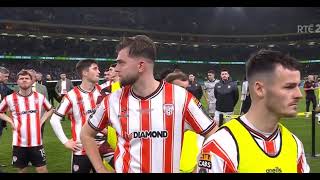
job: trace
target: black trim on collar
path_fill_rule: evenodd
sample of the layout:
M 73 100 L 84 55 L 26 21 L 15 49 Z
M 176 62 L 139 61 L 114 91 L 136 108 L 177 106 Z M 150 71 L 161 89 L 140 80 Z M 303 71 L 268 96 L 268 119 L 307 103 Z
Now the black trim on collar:
M 89 93 L 94 92 L 95 88 L 96 90 L 96 85 L 94 85 L 94 87 L 91 91 L 87 91 L 83 89 L 82 89 L 80 85 L 77 85 L 79 86 L 75 86 L 82 92 L 85 93 Z
M 253 129 L 244 123 L 240 118 L 240 116 L 237 118 L 236 118 L 248 131 L 253 133 L 254 134 L 259 138 L 263 139 L 265 141 L 270 141 L 270 140 L 275 138 L 277 135 L 279 131 L 279 127 L 268 137 L 267 137 Z
M 16 94 L 22 97 L 29 97 L 30 96 L 35 92 L 31 90 L 30 94 L 25 96 L 20 94 L 18 90 L 16 93 L 18 93 Z
M 243 121 L 242 123 L 242 119 L 241 121 L 239 116 L 238 118 L 235 119 L 238 120 L 241 124 L 242 125 L 245 127 L 249 133 L 256 144 L 263 153 L 267 156 L 271 158 L 276 158 L 281 153 L 282 147 L 282 132 L 278 132 L 280 133 L 280 147 L 278 152 L 274 155 L 270 155 L 265 152 L 260 146 L 259 144 L 254 137 L 250 132 L 253 132 L 249 130 L 251 129 L 252 131 L 251 127 L 250 129 L 247 128 L 248 126 L 247 127 Z M 280 130 L 279 129 L 278 127 L 276 131 Z
M 130 91 L 131 95 L 135 98 L 141 100 L 145 100 L 150 99 L 154 97 L 160 93 L 164 86 L 164 81 L 160 81 L 160 83 L 156 90 L 149 95 L 145 97 L 142 97 L 138 95 L 136 95 L 132 89 L 132 87 L 131 85 Z

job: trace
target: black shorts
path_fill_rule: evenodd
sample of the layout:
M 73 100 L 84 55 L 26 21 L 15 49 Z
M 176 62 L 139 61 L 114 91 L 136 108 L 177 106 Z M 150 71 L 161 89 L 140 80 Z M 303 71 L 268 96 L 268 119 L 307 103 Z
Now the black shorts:
M 73 153 L 72 158 L 72 173 L 85 173 L 96 172 L 88 157 L 89 156 L 83 155 L 74 155 Z
M 31 166 L 38 167 L 45 166 L 46 164 L 46 158 L 45 151 L 42 145 L 41 146 L 31 147 L 25 147 L 13 146 L 12 165 L 15 167 L 20 168 L 24 168 L 28 166 L 29 162 L 33 165 Z

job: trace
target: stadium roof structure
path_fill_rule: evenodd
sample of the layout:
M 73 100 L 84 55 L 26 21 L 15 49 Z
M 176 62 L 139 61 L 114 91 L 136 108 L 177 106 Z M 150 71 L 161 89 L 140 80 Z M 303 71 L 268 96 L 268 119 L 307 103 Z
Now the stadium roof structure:
M 179 33 L 205 35 L 260 35 L 281 34 L 296 33 L 299 25 L 307 25 L 314 24 L 314 26 L 319 23 L 320 15 L 320 7 L 57 7 L 4 7 L 0 9 L 0 15 L 1 19 L 36 22 L 43 22 L 53 24 L 80 25 L 94 27 L 104 27 L 135 30 L 152 31 L 170 33 Z

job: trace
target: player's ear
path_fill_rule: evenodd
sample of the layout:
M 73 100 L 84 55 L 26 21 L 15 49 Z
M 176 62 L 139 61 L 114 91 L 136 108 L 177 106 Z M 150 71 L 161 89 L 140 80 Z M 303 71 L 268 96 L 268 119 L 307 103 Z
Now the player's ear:
M 145 68 L 146 64 L 146 62 L 142 61 L 140 61 L 138 65 L 138 70 L 139 72 L 143 72 Z
M 264 83 L 261 81 L 255 81 L 253 87 L 254 92 L 257 96 L 261 98 L 265 96 L 265 92 L 266 92 Z

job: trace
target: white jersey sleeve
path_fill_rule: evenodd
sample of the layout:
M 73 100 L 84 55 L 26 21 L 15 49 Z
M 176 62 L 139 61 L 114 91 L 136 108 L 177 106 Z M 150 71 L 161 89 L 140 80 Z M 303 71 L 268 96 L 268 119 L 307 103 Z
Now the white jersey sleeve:
M 192 96 L 192 94 L 188 92 L 187 104 L 185 105 L 187 106 L 185 109 L 185 130 L 188 130 L 189 128 L 199 134 L 204 135 L 215 127 L 216 125 L 215 121 L 211 120 L 205 113 L 202 109 L 202 105 L 201 104 L 196 98 Z
M 237 158 L 237 149 L 236 144 L 228 131 L 224 129 L 221 129 L 207 139 L 204 143 L 198 161 L 197 172 L 202 173 L 200 172 L 213 173 L 228 173 L 237 172 L 238 161 Z
M 52 106 L 48 100 L 47 101 L 47 97 L 46 99 L 44 95 L 43 106 L 46 111 L 47 111 L 51 109 L 52 107 Z
M 306 160 L 304 149 L 302 142 L 293 134 L 292 134 L 296 141 L 298 145 L 298 155 L 297 160 L 298 168 L 297 166 L 298 173 L 308 173 L 310 172 L 310 168 Z
M 72 104 L 71 103 L 67 97 L 68 96 L 64 96 L 63 100 L 61 102 L 57 111 L 55 111 L 50 120 L 50 123 L 56 135 L 63 145 L 64 144 L 68 141 L 68 139 L 65 134 L 61 125 L 61 119 L 67 114 L 70 109 Z

